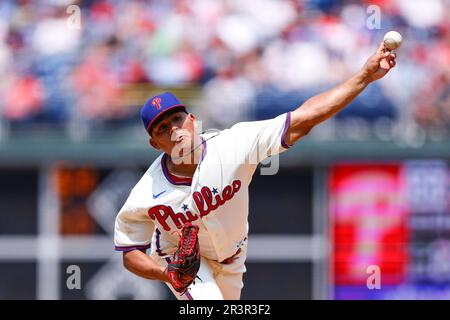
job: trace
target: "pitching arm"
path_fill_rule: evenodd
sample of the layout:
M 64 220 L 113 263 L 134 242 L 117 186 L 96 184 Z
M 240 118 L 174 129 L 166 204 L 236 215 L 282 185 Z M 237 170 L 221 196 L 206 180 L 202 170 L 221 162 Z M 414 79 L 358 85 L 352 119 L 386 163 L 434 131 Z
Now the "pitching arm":
M 372 82 L 384 77 L 396 64 L 396 55 L 388 50 L 382 43 L 375 54 L 370 57 L 360 71 L 343 83 L 325 92 L 311 98 L 291 113 L 291 121 L 290 126 L 286 134 L 286 141 L 289 145 L 293 145 L 299 139 L 309 133 L 313 127 L 336 114 L 351 102 L 356 97 Z

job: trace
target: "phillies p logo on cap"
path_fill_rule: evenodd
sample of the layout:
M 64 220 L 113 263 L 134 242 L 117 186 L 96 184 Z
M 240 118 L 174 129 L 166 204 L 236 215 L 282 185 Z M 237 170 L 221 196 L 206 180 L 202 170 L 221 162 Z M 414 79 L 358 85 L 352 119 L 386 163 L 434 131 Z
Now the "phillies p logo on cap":
M 175 95 L 169 92 L 165 92 L 165 93 L 155 96 L 147 100 L 144 106 L 142 107 L 140 112 L 142 121 L 147 132 L 150 134 L 149 129 L 156 119 L 167 111 L 176 108 L 180 108 L 180 110 L 187 112 L 185 105 L 178 100 Z
M 156 106 L 158 110 L 161 108 L 161 103 L 160 105 L 161 99 L 160 97 L 156 97 L 158 98 L 154 98 L 151 103 L 152 105 Z

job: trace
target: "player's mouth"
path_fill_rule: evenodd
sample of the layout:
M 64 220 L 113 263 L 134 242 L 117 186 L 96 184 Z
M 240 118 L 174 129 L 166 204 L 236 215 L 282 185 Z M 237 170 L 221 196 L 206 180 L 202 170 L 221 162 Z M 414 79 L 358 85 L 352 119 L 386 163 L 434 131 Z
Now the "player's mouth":
M 185 135 L 181 135 L 177 136 L 173 141 L 175 141 L 173 142 L 177 144 L 181 142 L 185 139 Z
M 184 138 L 182 137 L 180 137 L 175 140 L 175 144 L 178 144 L 182 142 Z

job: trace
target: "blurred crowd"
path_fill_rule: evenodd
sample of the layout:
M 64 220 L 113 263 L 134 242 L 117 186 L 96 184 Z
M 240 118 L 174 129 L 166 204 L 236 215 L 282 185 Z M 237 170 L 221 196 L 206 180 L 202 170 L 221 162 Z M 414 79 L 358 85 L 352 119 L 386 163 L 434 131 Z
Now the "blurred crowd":
M 339 114 L 338 120 L 358 118 L 370 123 L 388 119 L 394 123 L 412 123 L 431 133 L 450 133 L 450 0 L 367 0 L 363 1 L 329 0 L 95 0 L 78 1 L 58 0 L 37 1 L 25 0 L 1 0 L 0 5 L 0 108 L 2 123 L 16 123 L 28 125 L 41 122 L 64 125 L 76 119 L 86 122 L 119 121 L 137 123 L 139 105 L 124 98 L 127 89 L 144 84 L 160 88 L 175 88 L 195 84 L 200 92 L 196 107 L 209 127 L 223 128 L 241 120 L 264 119 L 291 110 L 313 95 L 338 83 L 361 68 L 367 57 L 374 52 L 387 31 L 397 29 L 404 37 L 404 45 L 398 52 L 398 68 L 385 79 L 371 86 L 348 108 Z M 77 8 L 81 9 L 78 21 Z

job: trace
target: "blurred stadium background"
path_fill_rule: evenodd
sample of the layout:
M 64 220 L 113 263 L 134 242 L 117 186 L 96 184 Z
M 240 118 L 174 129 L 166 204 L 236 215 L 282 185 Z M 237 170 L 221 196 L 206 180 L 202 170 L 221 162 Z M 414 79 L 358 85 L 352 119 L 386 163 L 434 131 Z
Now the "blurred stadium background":
M 242 299 L 450 299 L 450 1 L 446 0 L 190 0 L 130 1 L 108 0 L 64 1 L 1 0 L 0 5 L 0 239 L 0 299 L 173 299 L 164 285 L 134 277 L 121 266 L 121 254 L 113 251 L 112 232 L 115 215 L 140 176 L 156 156 L 141 125 L 138 110 L 147 98 L 162 91 L 173 91 L 203 122 L 203 128 L 225 128 L 239 121 L 266 119 L 295 108 L 312 95 L 332 86 L 359 69 L 381 40 L 385 32 L 394 29 L 403 34 L 405 42 L 399 51 L 398 67 L 382 81 L 372 85 L 343 112 L 317 128 L 280 159 L 280 172 L 270 177 L 256 174 L 251 189 L 249 256 Z M 366 285 L 369 265 L 380 266 L 382 289 L 369 290 Z M 81 290 L 68 290 L 66 283 L 70 264 L 81 268 Z M 68 6 L 80 7 L 80 30 L 67 24 L 73 16 Z M 380 29 L 367 27 L 379 7 Z

